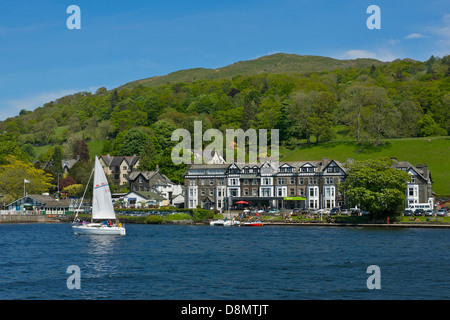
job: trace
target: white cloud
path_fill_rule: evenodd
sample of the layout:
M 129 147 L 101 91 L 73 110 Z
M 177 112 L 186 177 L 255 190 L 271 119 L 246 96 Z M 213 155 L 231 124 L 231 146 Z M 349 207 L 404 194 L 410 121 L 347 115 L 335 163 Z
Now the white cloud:
M 343 54 L 338 57 L 341 59 L 350 59 L 367 58 L 376 59 L 382 61 L 392 61 L 398 58 L 388 50 L 381 50 L 381 49 L 376 52 L 366 50 L 354 49 L 353 50 L 349 50 L 347 51 Z
M 401 42 L 401 40 L 397 39 L 392 39 L 388 40 L 388 43 L 391 45 L 395 45 Z
M 414 39 L 427 37 L 425 35 L 418 33 L 410 33 L 412 34 L 408 34 L 405 38 L 406 39 Z
M 450 53 L 450 14 L 444 14 L 440 20 L 432 25 L 426 28 L 426 32 L 432 36 L 435 41 L 436 47 L 434 50 L 433 54 L 440 56 L 447 55 Z

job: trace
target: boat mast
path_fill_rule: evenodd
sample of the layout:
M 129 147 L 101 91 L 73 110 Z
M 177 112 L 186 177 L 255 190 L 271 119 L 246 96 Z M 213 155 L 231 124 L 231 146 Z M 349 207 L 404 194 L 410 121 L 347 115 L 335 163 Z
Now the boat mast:
M 94 172 L 95 166 L 92 170 L 92 171 L 87 184 L 84 192 L 82 197 L 74 219 L 74 222 L 78 216 L 78 211 L 79 211 L 84 199 L 86 192 L 91 180 L 92 176 Z M 91 214 L 91 223 L 92 221 L 92 212 Z

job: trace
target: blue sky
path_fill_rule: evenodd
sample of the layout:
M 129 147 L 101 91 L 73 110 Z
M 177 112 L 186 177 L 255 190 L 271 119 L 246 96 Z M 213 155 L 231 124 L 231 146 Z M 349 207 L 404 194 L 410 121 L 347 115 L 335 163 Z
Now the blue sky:
M 17 115 L 22 108 L 32 110 L 62 96 L 82 91 L 93 91 L 102 86 L 111 89 L 131 81 L 195 67 L 218 68 L 238 61 L 247 60 L 278 52 L 326 56 L 341 59 L 368 57 L 386 61 L 402 58 L 410 58 L 422 61 L 427 60 L 431 55 L 442 56 L 450 53 L 450 5 L 448 0 L 408 1 L 354 0 L 350 1 L 286 0 L 269 1 L 263 0 L 182 1 L 170 0 L 160 1 L 52 0 L 0 0 L 0 120 Z M 371 4 L 381 8 L 381 30 L 369 30 L 365 24 L 370 15 L 365 12 Z M 81 30 L 69 30 L 65 24 L 70 15 L 66 11 L 71 4 L 81 8 Z

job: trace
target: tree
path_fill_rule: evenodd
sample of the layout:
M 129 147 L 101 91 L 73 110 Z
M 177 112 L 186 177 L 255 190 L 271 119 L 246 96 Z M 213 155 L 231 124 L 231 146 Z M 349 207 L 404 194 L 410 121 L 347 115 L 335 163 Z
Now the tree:
M 148 137 L 140 130 L 138 129 L 130 129 L 126 134 L 124 140 L 121 150 L 121 155 L 126 156 L 130 156 L 134 154 L 139 155 L 140 155 Z
M 62 190 L 67 187 L 74 184 L 78 184 L 77 183 L 72 177 L 68 176 L 60 180 L 59 185 L 60 190 Z
M 360 84 L 358 84 L 350 87 L 345 91 L 343 99 L 341 101 L 341 105 L 345 120 L 347 120 L 351 130 L 355 135 L 357 144 L 361 143 L 360 142 L 362 130 L 362 118 L 363 110 L 364 106 L 368 104 L 368 89 Z
M 53 134 L 57 125 L 57 123 L 55 119 L 51 118 L 47 118 L 35 125 L 36 137 L 37 139 L 40 143 L 47 144 L 50 142 L 51 137 Z
M 333 95 L 328 92 L 322 92 L 312 91 L 308 93 L 300 92 L 294 93 L 291 97 L 291 103 L 289 107 L 289 118 L 293 124 L 303 131 L 309 145 L 311 136 L 315 136 L 317 144 L 322 136 L 326 140 L 330 140 L 334 135 L 332 128 L 334 119 L 333 114 L 337 104 Z
M 54 149 L 51 161 L 51 164 L 49 168 L 51 171 L 55 176 L 55 178 L 58 174 L 62 174 L 63 172 L 62 162 L 63 158 L 63 153 L 61 147 L 57 146 Z
M 138 171 L 150 171 L 154 170 L 159 161 L 159 157 L 161 150 L 159 144 L 154 135 L 151 135 L 147 140 L 143 149 L 142 150 L 139 162 L 139 166 Z
M 72 177 L 76 182 L 77 180 L 77 184 L 81 184 L 83 187 L 83 191 L 84 191 L 91 175 L 94 166 L 94 162 L 92 161 L 78 161 L 73 165 L 71 169 L 69 169 L 68 175 Z M 88 198 L 92 196 L 92 189 L 93 179 L 91 179 L 90 186 L 87 190 L 86 195 Z
M 368 98 L 368 105 L 365 113 L 364 126 L 365 132 L 372 138 L 376 139 L 376 144 L 379 145 L 382 138 L 385 138 L 391 135 L 394 127 L 394 119 L 398 118 L 396 115 L 395 110 L 392 106 L 388 98 L 386 89 L 378 87 L 374 87 L 367 90 Z
M 418 120 L 417 124 L 419 129 L 419 136 L 423 137 L 432 136 L 438 136 L 445 135 L 447 134 L 446 130 L 439 126 L 435 121 L 430 113 L 426 113 L 422 118 Z
M 72 197 L 82 197 L 82 196 L 84 192 L 84 186 L 81 184 L 72 184 L 62 189 L 62 192 L 67 194 L 67 196 Z
M 6 157 L 7 164 L 0 166 L 0 193 L 3 194 L 3 201 L 6 203 L 16 200 L 24 195 L 24 184 L 25 180 L 30 182 L 25 184 L 27 194 L 40 194 L 46 192 L 48 192 L 51 187 L 55 187 L 51 184 L 52 178 L 51 174 L 46 174 L 43 170 L 35 168 L 31 163 L 27 163 L 20 160 L 15 156 L 11 155 Z
M 73 157 L 74 159 L 78 159 L 78 158 L 83 161 L 89 161 L 89 149 L 87 144 L 85 140 L 83 139 L 81 140 L 75 141 L 75 143 L 73 145 Z
M 358 161 L 348 165 L 348 176 L 341 186 L 344 192 L 347 203 L 352 207 L 357 206 L 370 212 L 373 219 L 383 219 L 387 217 L 394 217 L 400 215 L 404 206 L 406 183 L 410 178 L 408 173 L 392 167 L 393 161 L 390 159 L 380 159 L 374 160 Z

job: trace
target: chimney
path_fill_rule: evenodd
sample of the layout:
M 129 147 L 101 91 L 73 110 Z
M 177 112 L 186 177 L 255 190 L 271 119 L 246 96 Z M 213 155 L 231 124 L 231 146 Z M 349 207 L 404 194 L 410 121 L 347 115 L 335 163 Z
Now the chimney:
M 158 174 L 159 170 L 159 165 L 157 163 L 156 167 L 156 171 Z

